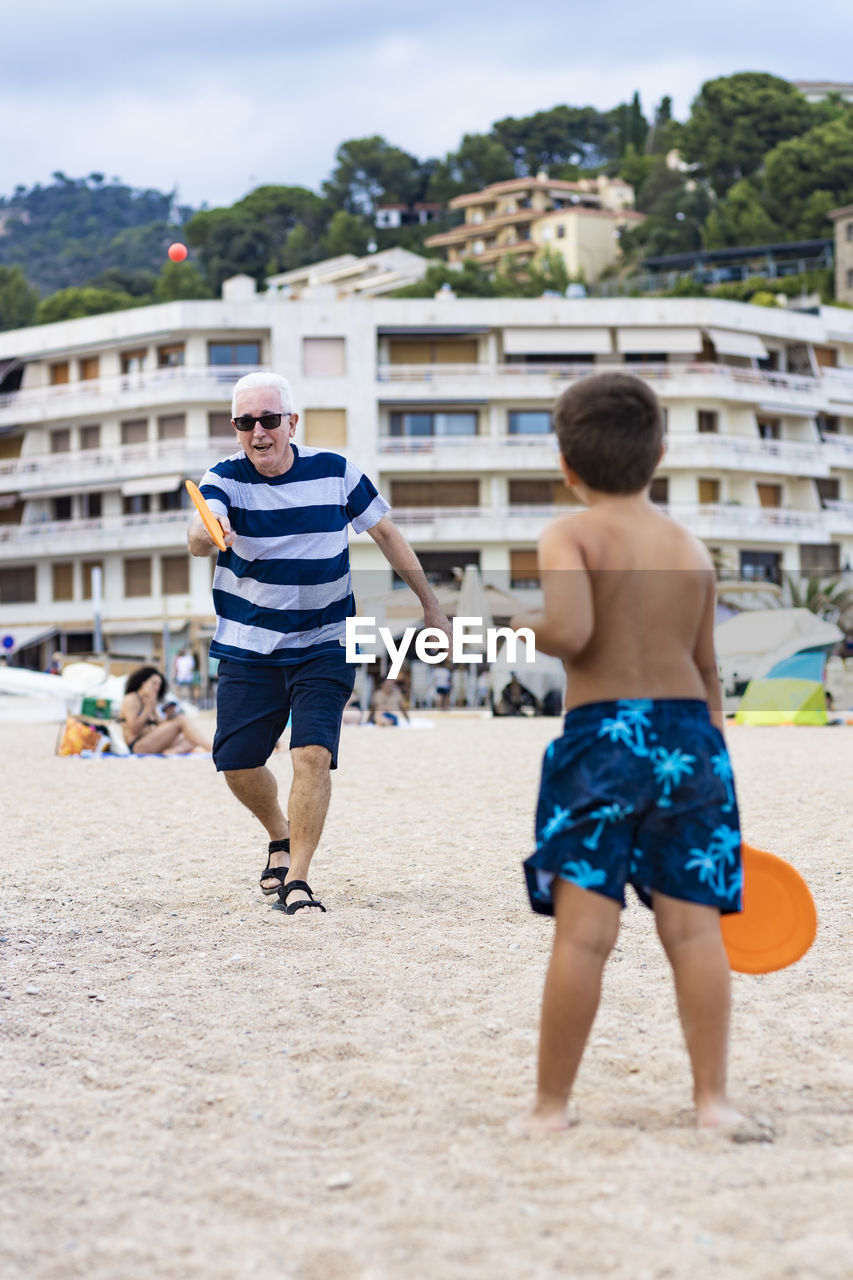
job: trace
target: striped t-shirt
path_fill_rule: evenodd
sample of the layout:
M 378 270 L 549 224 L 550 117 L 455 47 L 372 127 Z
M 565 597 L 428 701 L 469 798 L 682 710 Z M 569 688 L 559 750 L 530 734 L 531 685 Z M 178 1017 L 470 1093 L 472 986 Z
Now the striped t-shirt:
M 390 508 L 368 477 L 342 455 L 291 443 L 294 457 L 290 468 L 281 476 L 265 477 L 257 471 L 242 451 L 220 461 L 206 472 L 199 487 L 215 516 L 226 515 L 237 537 L 231 549 L 218 555 L 212 586 L 217 627 L 210 649 L 211 656 L 246 663 L 288 665 L 323 652 L 340 651 L 345 637 L 345 619 L 355 614 L 348 551 L 348 524 L 358 533 L 375 526 Z

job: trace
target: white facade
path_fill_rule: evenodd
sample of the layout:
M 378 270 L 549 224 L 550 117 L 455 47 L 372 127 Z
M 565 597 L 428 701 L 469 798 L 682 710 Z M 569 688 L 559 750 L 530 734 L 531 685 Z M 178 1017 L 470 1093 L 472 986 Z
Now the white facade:
M 478 560 L 486 578 L 522 591 L 535 580 L 535 540 L 563 497 L 547 415 L 559 391 L 592 369 L 626 368 L 650 380 L 667 410 L 668 444 L 654 490 L 657 499 L 707 543 L 722 568 L 744 576 L 843 569 L 853 562 L 853 312 L 829 308 L 812 315 L 703 299 L 291 300 L 231 291 L 227 300 L 172 303 L 0 334 L 0 371 L 8 388 L 22 365 L 20 388 L 0 394 L 0 637 L 55 627 L 71 648 L 86 649 L 92 628 L 91 570 L 104 569 L 103 629 L 112 651 L 146 655 L 156 651 L 163 628 L 201 642 L 211 632 L 210 561 L 188 557 L 183 483 L 238 446 L 226 423 L 233 380 L 253 367 L 270 367 L 289 376 L 303 417 L 295 439 L 345 450 L 392 501 L 395 519 L 433 572 Z M 369 537 L 353 540 L 354 569 L 376 569 L 375 585 L 391 586 L 391 573 Z

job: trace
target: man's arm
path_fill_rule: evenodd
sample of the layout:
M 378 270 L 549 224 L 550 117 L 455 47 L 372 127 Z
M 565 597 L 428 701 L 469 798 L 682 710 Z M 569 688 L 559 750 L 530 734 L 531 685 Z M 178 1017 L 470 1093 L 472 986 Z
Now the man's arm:
M 367 530 L 391 566 L 416 594 L 423 608 L 424 621 L 427 626 L 439 628 L 451 639 L 451 624 L 442 610 L 413 549 L 391 520 L 389 515 L 385 515 L 378 523 Z
M 511 619 L 511 626 L 516 630 L 526 626 L 534 631 L 537 649 L 562 659 L 571 659 L 584 649 L 593 634 L 593 601 L 590 581 L 580 546 L 573 533 L 577 516 L 550 524 L 539 539 L 538 557 L 542 580 L 544 609 L 526 612 Z
M 187 537 L 188 549 L 193 556 L 207 556 L 218 549 L 215 543 L 198 515 L 194 514 L 188 529 Z M 217 515 L 216 517 L 222 529 L 226 547 L 232 546 L 236 536 L 232 530 L 227 515 Z

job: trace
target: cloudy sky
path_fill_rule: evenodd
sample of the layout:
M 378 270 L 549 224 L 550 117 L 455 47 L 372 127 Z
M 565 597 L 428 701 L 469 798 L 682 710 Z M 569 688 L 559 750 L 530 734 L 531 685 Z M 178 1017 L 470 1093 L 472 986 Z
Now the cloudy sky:
M 298 184 L 317 189 L 333 166 L 335 149 L 342 140 L 378 133 L 423 159 L 455 148 L 464 132 L 486 131 L 494 120 L 565 103 L 609 108 L 639 90 L 647 114 L 669 92 L 681 119 L 703 80 L 741 70 L 765 70 L 792 79 L 850 80 L 853 6 L 848 0 L 817 0 L 805 9 L 791 0 L 718 0 L 699 9 L 682 0 L 540 0 L 534 5 L 507 0 L 231 0 L 25 0 L 7 6 L 2 24 L 3 64 L 0 87 L 0 194 L 9 194 L 17 183 L 47 182 L 55 169 L 76 177 L 98 170 L 132 184 L 177 191 L 186 204 L 229 204 L 263 182 Z

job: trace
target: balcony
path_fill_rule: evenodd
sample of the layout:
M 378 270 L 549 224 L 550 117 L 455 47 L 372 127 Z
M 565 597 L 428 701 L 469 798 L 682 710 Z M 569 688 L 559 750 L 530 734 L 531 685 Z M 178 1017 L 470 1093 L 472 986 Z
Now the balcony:
M 74 418 L 99 418 L 111 414 L 121 414 L 141 409 L 175 408 L 184 404 L 211 402 L 221 405 L 230 399 L 232 385 L 249 370 L 246 366 L 209 366 L 164 368 L 51 386 L 28 388 L 0 396 L 0 427 Z
M 392 519 L 416 544 L 496 541 L 505 543 L 536 541 L 545 526 L 557 516 L 582 511 L 582 507 L 520 506 L 509 507 L 443 508 L 393 508 Z M 745 543 L 766 542 L 783 544 L 827 541 L 830 524 L 824 510 L 809 511 L 716 504 L 674 504 L 662 509 L 700 538 L 708 541 L 725 540 Z
M 831 534 L 853 534 L 853 501 L 835 500 L 826 500 L 824 503 L 827 525 Z
M 766 440 L 741 436 L 709 434 L 669 435 L 666 441 L 666 450 L 662 465 L 664 470 L 687 469 L 739 470 L 754 473 L 765 473 L 803 477 L 825 477 L 829 475 L 830 465 L 820 442 L 808 443 L 777 440 Z
M 140 515 L 111 516 L 94 519 L 31 522 L 17 525 L 0 525 L 0 561 L 36 559 L 47 556 L 66 556 L 94 553 L 102 555 L 111 552 L 141 552 L 164 549 L 178 550 L 186 548 L 186 533 L 192 514 L 185 510 Z
M 11 460 L 0 461 L 0 493 L 15 492 L 22 497 L 82 490 L 118 488 L 126 481 L 148 477 L 157 478 L 173 473 L 179 477 L 199 478 L 215 461 L 237 450 L 236 443 L 222 437 L 155 442 L 106 450 L 87 450 L 70 453 L 27 455 Z
M 853 436 L 846 436 L 830 434 L 824 436 L 821 449 L 830 467 L 845 468 L 853 468 Z
M 853 404 L 853 368 L 847 369 L 835 367 L 829 367 L 824 370 L 823 379 L 827 392 L 828 399 L 831 405 L 848 406 Z M 846 412 L 842 407 L 841 412 Z
M 382 473 L 438 471 L 451 472 L 522 471 L 535 469 L 553 471 L 558 467 L 558 450 L 555 435 L 549 433 L 540 435 L 398 437 L 381 436 L 378 444 L 379 466 Z
M 506 400 L 521 397 L 552 401 L 568 384 L 586 375 L 608 371 L 630 372 L 644 377 L 664 400 L 718 400 L 764 406 L 779 413 L 813 414 L 825 410 L 828 401 L 824 379 L 709 363 L 675 364 L 623 364 L 615 362 L 608 364 L 561 364 L 535 365 L 491 363 L 469 364 L 378 364 L 377 369 L 377 395 L 383 403 L 472 399 Z

